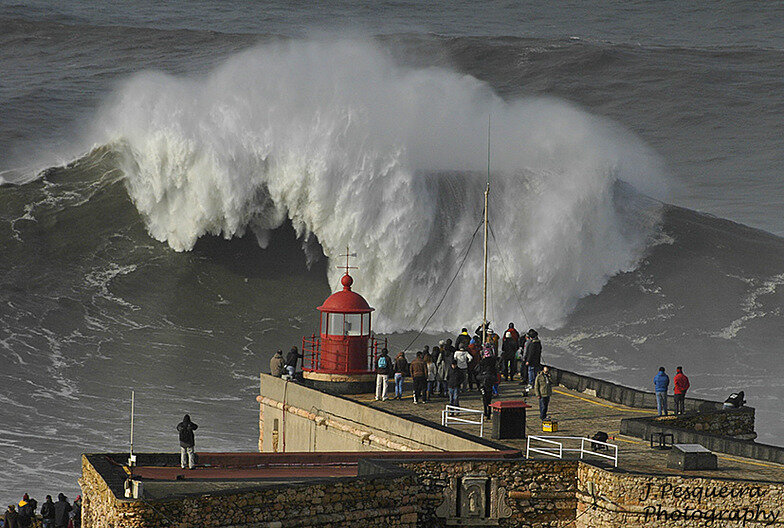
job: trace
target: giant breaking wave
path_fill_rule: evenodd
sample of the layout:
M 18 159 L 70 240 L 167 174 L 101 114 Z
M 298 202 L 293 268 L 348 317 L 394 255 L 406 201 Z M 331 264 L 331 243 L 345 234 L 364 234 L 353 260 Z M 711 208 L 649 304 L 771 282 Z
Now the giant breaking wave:
M 481 218 L 486 166 L 488 114 L 491 118 L 491 267 L 491 302 L 497 322 L 520 321 L 521 304 L 529 325 L 559 326 L 581 297 L 599 292 L 610 276 L 635 267 L 656 229 L 660 213 L 652 202 L 642 203 L 617 189 L 619 179 L 650 195 L 660 194 L 664 178 L 655 156 L 639 141 L 615 125 L 558 100 L 533 98 L 505 101 L 477 78 L 444 69 L 412 69 L 398 65 L 385 51 L 370 43 L 354 41 L 296 41 L 260 46 L 238 54 L 204 78 L 180 78 L 156 72 L 139 73 L 123 83 L 99 113 L 90 141 L 114 146 L 120 151 L 127 189 L 151 236 L 178 251 L 190 250 L 201 235 L 214 234 L 230 238 L 252 231 L 264 247 L 271 231 L 289 218 L 310 253 L 316 240 L 332 260 L 349 246 L 358 252 L 358 285 L 378 311 L 377 331 L 418 329 L 455 273 Z M 479 315 L 482 257 L 478 239 L 450 295 L 451 302 L 437 313 L 429 326 L 434 330 L 458 328 Z M 329 265 L 330 284 L 336 284 L 340 271 Z

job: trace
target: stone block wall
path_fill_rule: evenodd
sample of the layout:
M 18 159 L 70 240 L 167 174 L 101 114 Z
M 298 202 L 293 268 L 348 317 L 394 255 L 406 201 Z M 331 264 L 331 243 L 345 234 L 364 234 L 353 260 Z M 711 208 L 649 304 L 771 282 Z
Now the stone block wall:
M 499 497 L 504 503 L 498 509 L 503 512 L 496 526 L 507 527 L 564 528 L 573 527 L 577 503 L 576 494 L 578 461 L 540 461 L 515 459 L 510 460 L 432 460 L 399 462 L 397 466 L 415 473 L 421 485 L 419 498 L 420 508 L 419 527 L 426 528 L 447 526 L 443 511 L 438 511 L 449 494 L 448 488 L 454 488 L 461 478 L 486 477 L 495 480 Z
M 673 476 L 636 475 L 607 471 L 585 464 L 579 464 L 578 477 L 576 528 L 657 527 L 677 527 L 692 528 L 713 527 L 717 528 L 779 526 L 784 525 L 784 484 Z
M 332 527 L 373 528 L 384 526 L 399 528 L 413 528 L 417 527 L 419 484 L 415 476 L 401 472 L 375 477 L 334 479 L 298 485 L 277 484 L 273 486 L 229 492 L 173 497 L 166 500 L 127 500 L 117 497 L 87 459 L 83 456 L 83 476 L 81 480 L 83 495 L 83 527 L 88 528 L 149 528 L 156 527 L 191 528 L 229 527 L 278 528 L 311 526 L 328 528 Z
M 756 438 L 755 428 L 755 412 L 753 408 L 747 407 L 736 409 L 721 410 L 706 412 L 693 412 L 681 415 L 673 415 L 655 418 L 656 421 L 666 426 L 684 429 L 688 429 L 699 432 L 747 440 Z

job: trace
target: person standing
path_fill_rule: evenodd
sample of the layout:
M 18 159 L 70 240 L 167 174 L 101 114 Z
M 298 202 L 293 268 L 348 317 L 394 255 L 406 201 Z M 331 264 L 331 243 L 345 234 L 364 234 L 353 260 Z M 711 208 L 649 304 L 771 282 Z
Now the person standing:
M 198 429 L 198 425 L 192 422 L 190 416 L 186 414 L 181 422 L 177 425 L 177 430 L 179 433 L 179 438 L 181 449 L 181 468 L 185 469 L 187 464 L 188 469 L 194 469 L 195 465 L 195 451 L 194 453 L 195 442 L 194 431 Z
M 474 336 L 471 340 L 468 346 L 468 351 L 471 356 L 471 360 L 469 363 L 467 375 L 468 389 L 469 391 L 473 390 L 474 384 L 478 390 L 479 388 L 479 384 L 476 379 L 476 373 L 478 365 L 481 359 L 481 348 L 479 345 L 478 341 Z
M 530 329 L 527 334 L 527 338 L 525 344 L 523 358 L 528 371 L 528 384 L 534 384 L 538 373 L 541 368 L 541 361 L 542 347 L 541 342 L 538 337 L 538 332 L 534 329 Z
M 54 524 L 55 528 L 67 528 L 70 518 L 70 512 L 72 511 L 72 507 L 63 493 L 58 493 L 58 501 L 54 504 L 55 514 Z
M 676 367 L 676 374 L 673 379 L 674 385 L 673 391 L 674 395 L 675 409 L 675 414 L 684 414 L 685 410 L 685 399 L 687 390 L 690 388 L 690 383 L 688 377 L 684 374 L 681 366 Z
M 467 388 L 468 376 L 468 371 L 469 365 L 472 359 L 471 355 L 467 350 L 465 345 L 461 345 L 461 348 L 454 355 L 453 361 L 457 363 L 457 367 L 462 371 L 463 375 L 463 388 Z
M 402 350 L 396 357 L 394 365 L 395 396 L 395 399 L 401 400 L 403 396 L 403 383 L 404 379 L 409 373 L 409 365 Z
M 455 347 L 459 350 L 464 343 L 467 347 L 470 342 L 471 338 L 469 335 L 467 328 L 463 327 L 460 333 L 457 337 L 455 341 Z
M 515 372 L 515 354 L 519 346 L 519 333 L 514 327 L 514 323 L 510 322 L 507 329 L 504 334 L 501 346 L 502 372 L 507 381 L 511 381 L 513 379 Z
M 668 414 L 668 409 L 667 394 L 669 383 L 669 377 L 665 371 L 665 367 L 661 366 L 657 375 L 653 378 L 658 414 L 660 416 Z
M 18 504 L 18 523 L 21 528 L 29 528 L 32 524 L 35 517 L 37 506 L 37 501 L 29 499 L 29 496 L 26 492 Z
M 290 349 L 290 351 L 286 358 L 286 362 L 285 367 L 290 377 L 294 379 L 299 358 L 300 359 L 304 357 L 300 354 L 298 348 L 295 346 Z
M 41 514 L 43 522 L 43 528 L 54 528 L 55 516 L 55 506 L 52 500 L 51 495 L 47 495 L 45 503 L 41 506 Z
M 447 384 L 449 395 L 449 405 L 455 406 L 459 406 L 459 400 L 460 386 L 464 383 L 465 377 L 464 372 L 460 369 L 456 360 L 454 360 L 450 366 L 447 376 Z
M 375 401 L 387 401 L 389 375 L 393 372 L 392 361 L 388 354 L 388 350 L 383 348 L 380 355 L 377 360 L 376 371 L 376 390 Z
M 491 347 L 487 347 L 483 352 L 483 356 L 477 368 L 477 380 L 482 396 L 484 413 L 486 418 L 490 419 L 491 415 L 490 404 L 492 400 L 493 392 L 493 386 L 497 383 L 498 373 L 496 363 L 496 359 L 492 351 Z
M 433 348 L 434 360 L 436 368 L 436 389 L 439 396 L 443 397 L 447 396 L 446 378 L 448 369 L 448 365 L 446 365 L 444 355 L 439 346 L 434 346 Z
M 8 510 L 5 512 L 4 519 L 4 528 L 20 528 L 19 517 L 18 513 L 15 508 L 15 505 L 12 504 L 8 506 Z
M 432 356 L 427 352 L 424 357 L 427 368 L 427 396 L 428 400 L 433 398 L 436 394 L 438 390 L 437 373 L 437 366 Z
M 540 420 L 544 421 L 546 418 L 550 400 L 552 393 L 552 380 L 550 376 L 548 367 L 544 366 L 541 371 L 537 376 L 534 383 L 534 392 L 539 400 Z
M 409 369 L 413 381 L 414 391 L 414 404 L 426 403 L 427 399 L 426 389 L 427 381 L 427 367 L 424 361 L 421 351 L 416 353 L 416 358 L 411 363 Z
M 284 360 L 282 356 L 282 350 L 277 350 L 273 356 L 270 360 L 270 374 L 275 377 L 282 377 L 284 370 Z
M 81 508 L 82 500 L 81 495 L 78 495 L 75 500 L 73 504 L 73 512 L 72 516 L 73 528 L 81 528 Z

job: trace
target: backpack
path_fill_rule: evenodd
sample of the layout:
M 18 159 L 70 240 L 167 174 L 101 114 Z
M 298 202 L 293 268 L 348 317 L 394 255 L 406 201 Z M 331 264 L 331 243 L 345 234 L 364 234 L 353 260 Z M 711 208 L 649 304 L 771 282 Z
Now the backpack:
M 380 356 L 378 360 L 378 368 L 381 369 L 387 369 L 388 367 L 388 360 L 387 356 Z

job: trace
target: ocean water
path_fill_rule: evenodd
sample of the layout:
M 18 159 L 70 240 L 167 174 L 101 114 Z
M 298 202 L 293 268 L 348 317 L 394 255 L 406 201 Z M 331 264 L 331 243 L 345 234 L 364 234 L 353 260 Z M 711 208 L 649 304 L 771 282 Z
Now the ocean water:
M 646 389 L 659 365 L 684 365 L 696 396 L 719 399 L 741 388 L 757 411 L 760 441 L 781 444 L 784 229 L 784 144 L 784 7 L 777 3 L 719 2 L 703 7 L 639 2 L 489 3 L 479 11 L 472 2 L 429 3 L 181 2 L 73 3 L 21 2 L 0 4 L 0 475 L 0 502 L 26 492 L 76 495 L 80 453 L 128 449 L 130 390 L 137 393 L 136 450 L 176 450 L 174 427 L 186 411 L 200 424 L 197 448 L 220 451 L 256 449 L 257 377 L 276 348 L 288 348 L 316 329 L 316 308 L 338 283 L 337 257 L 348 245 L 357 252 L 355 286 L 376 308 L 375 329 L 388 335 L 393 349 L 403 347 L 435 309 L 455 273 L 460 273 L 416 348 L 481 318 L 481 240 L 472 237 L 481 218 L 489 130 L 492 174 L 490 320 L 542 329 L 548 362 Z

